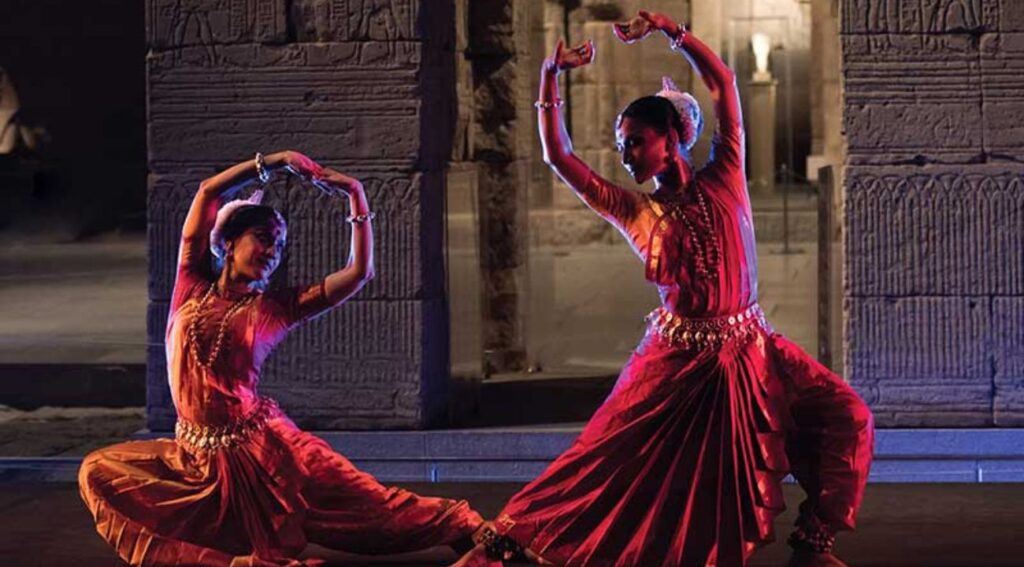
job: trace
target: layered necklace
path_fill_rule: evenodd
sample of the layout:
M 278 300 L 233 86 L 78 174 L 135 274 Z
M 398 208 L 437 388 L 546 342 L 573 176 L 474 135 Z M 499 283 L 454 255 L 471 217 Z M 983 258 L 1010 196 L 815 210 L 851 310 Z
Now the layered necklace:
M 210 369 L 220 356 L 227 338 L 227 330 L 230 319 L 238 312 L 254 300 L 256 295 L 250 294 L 235 300 L 225 313 L 219 324 L 215 340 L 205 359 L 202 357 L 199 346 L 200 320 L 204 318 L 202 316 L 207 310 L 207 306 L 212 298 L 216 287 L 214 282 L 199 301 L 195 303 L 192 312 L 192 317 L 186 331 L 189 350 L 193 357 L 200 366 Z
M 672 199 L 666 200 L 666 204 L 671 205 L 671 215 L 682 222 L 695 253 L 693 257 L 697 276 L 712 281 L 716 281 L 721 255 L 719 241 L 713 226 L 708 206 L 702 190 L 692 183 L 692 190 L 695 195 L 700 214 L 700 218 L 692 219 L 686 212 L 685 207 L 681 200 Z

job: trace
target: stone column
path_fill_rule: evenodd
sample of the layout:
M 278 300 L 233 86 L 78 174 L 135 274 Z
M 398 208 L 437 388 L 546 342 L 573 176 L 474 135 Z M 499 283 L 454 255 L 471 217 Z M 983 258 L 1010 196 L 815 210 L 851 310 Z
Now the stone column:
M 809 59 L 811 66 L 810 72 L 811 84 L 810 92 L 812 136 L 811 153 L 808 157 L 807 170 L 808 177 L 814 180 L 820 167 L 832 165 L 838 173 L 844 161 L 845 151 L 845 141 L 842 134 L 842 74 L 841 69 L 839 0 L 813 0 L 811 4 L 811 52 L 815 55 Z M 836 202 L 837 209 L 842 203 Z
M 745 122 L 749 169 L 748 186 L 751 195 L 769 196 L 775 194 L 776 150 L 776 139 L 777 81 L 769 76 L 768 78 L 756 78 L 747 82 L 747 98 Z
M 469 54 L 473 79 L 473 114 L 472 153 L 477 165 L 476 171 L 480 221 L 480 247 L 483 327 L 482 331 L 484 373 L 524 370 L 526 365 L 525 336 L 526 311 L 528 307 L 528 234 L 529 142 L 533 129 L 530 84 L 530 76 L 535 70 L 520 65 L 528 53 L 530 3 L 507 0 L 474 0 L 468 4 Z
M 447 383 L 448 331 L 443 262 L 444 169 L 452 148 L 455 89 L 453 78 L 454 8 L 452 1 L 388 0 L 151 0 L 147 1 L 149 145 L 150 349 L 147 381 L 149 426 L 162 431 L 173 425 L 162 342 L 182 221 L 200 180 L 261 150 L 300 149 L 316 159 L 364 180 L 375 221 L 377 278 L 345 305 L 292 333 L 265 365 L 261 391 L 277 398 L 300 426 L 319 429 L 421 427 L 444 410 Z M 297 284 L 316 281 L 346 263 L 349 247 L 346 202 L 324 197 L 309 187 L 281 175 L 268 190 L 268 202 L 282 210 L 289 223 L 289 244 L 276 283 Z
M 845 0 L 842 5 L 842 51 L 845 82 L 845 124 L 849 149 L 845 182 L 846 376 L 873 408 L 879 424 L 885 426 L 942 426 L 1019 425 L 1024 423 L 1024 224 L 1024 134 L 1020 119 L 1024 112 L 1024 3 L 993 0 Z

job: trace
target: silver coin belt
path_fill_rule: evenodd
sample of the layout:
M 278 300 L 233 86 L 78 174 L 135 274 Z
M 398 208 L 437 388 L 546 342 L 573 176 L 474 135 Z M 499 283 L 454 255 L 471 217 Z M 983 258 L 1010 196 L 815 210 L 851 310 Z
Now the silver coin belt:
M 175 427 L 175 434 L 177 442 L 187 450 L 191 452 L 202 451 L 214 451 L 226 448 L 235 447 L 247 441 L 256 433 L 263 429 L 268 421 L 279 414 L 278 404 L 273 400 L 265 397 L 260 399 L 256 408 L 248 416 L 221 426 L 210 426 L 179 418 Z
M 695 349 L 716 348 L 733 339 L 752 336 L 759 331 L 772 332 L 759 305 L 753 304 L 744 311 L 731 315 L 713 318 L 687 318 L 672 313 L 663 307 L 657 308 L 645 318 L 649 331 L 671 345 L 687 349 Z

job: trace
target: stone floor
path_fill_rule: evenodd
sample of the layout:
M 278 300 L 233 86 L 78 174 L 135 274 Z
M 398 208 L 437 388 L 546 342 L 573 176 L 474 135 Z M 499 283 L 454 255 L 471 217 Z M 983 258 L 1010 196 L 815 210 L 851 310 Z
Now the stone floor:
M 68 408 L 44 407 L 28 411 L 0 406 L 0 457 L 52 457 L 83 456 L 94 449 L 122 441 L 144 429 L 146 424 L 144 408 L 138 407 L 114 408 Z
M 856 533 L 841 535 L 836 551 L 853 567 L 918 567 L 1019 566 L 1024 555 L 1024 539 L 1020 538 L 1024 508 L 1024 485 L 897 485 L 873 484 L 868 487 Z M 101 567 L 121 564 L 97 534 L 73 484 L 0 484 L 0 555 L 3 565 L 50 567 Z M 426 494 L 466 498 L 482 513 L 492 517 L 520 484 L 415 484 L 407 487 Z M 409 566 L 444 565 L 455 557 L 443 548 L 401 556 L 366 558 L 311 547 L 306 554 L 327 558 L 328 565 L 353 567 L 374 565 Z M 752 566 L 784 566 L 788 548 L 777 542 L 756 554 Z M 789 510 L 776 521 L 776 531 L 782 540 L 788 532 L 801 494 L 796 486 L 785 486 Z
M 4 240 L 0 248 L 0 364 L 49 363 L 144 363 L 146 348 L 147 268 L 145 233 L 110 235 L 92 241 L 63 243 L 32 240 L 16 241 Z

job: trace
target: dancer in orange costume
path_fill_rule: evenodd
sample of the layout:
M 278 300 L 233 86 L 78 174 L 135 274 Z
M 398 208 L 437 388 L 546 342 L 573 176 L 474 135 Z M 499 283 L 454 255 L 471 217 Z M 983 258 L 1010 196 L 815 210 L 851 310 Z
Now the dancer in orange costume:
M 565 453 L 509 501 L 495 523 L 480 531 L 479 545 L 456 565 L 492 565 L 517 556 L 545 565 L 639 567 L 744 566 L 755 549 L 773 540 L 773 520 L 784 507 L 780 481 L 790 470 L 808 494 L 790 542 L 794 549 L 791 565 L 844 565 L 831 553 L 836 531 L 853 528 L 871 463 L 874 421 L 866 405 L 849 386 L 769 326 L 757 302 L 757 261 L 751 210 L 744 171 L 744 136 L 739 99 L 732 71 L 704 44 L 667 16 L 642 11 L 637 19 L 615 26 L 618 37 L 629 44 L 659 29 L 692 64 L 712 94 L 718 121 L 711 161 L 695 172 L 688 155 L 702 128 L 702 114 L 696 101 L 666 80 L 662 92 L 633 101 L 618 117 L 615 136 L 623 165 L 639 184 L 654 178 L 655 190 L 649 194 L 623 189 L 602 178 L 575 155 L 561 120 L 557 73 L 591 63 L 595 54 L 591 43 L 566 51 L 560 42 L 542 70 L 537 116 L 546 161 L 587 206 L 619 230 L 645 265 L 645 277 L 658 289 L 663 304 L 648 316 L 647 333 L 624 367 L 611 394 Z
M 175 439 L 127 442 L 98 450 L 85 458 L 78 477 L 81 494 L 96 521 L 98 531 L 130 565 L 278 566 L 302 564 L 295 559 L 309 541 L 331 548 L 358 553 L 394 553 L 448 544 L 461 551 L 472 545 L 470 537 L 483 521 L 464 501 L 422 497 L 402 489 L 384 487 L 316 437 L 298 429 L 271 400 L 256 394 L 260 367 L 275 345 L 295 326 L 344 302 L 373 277 L 371 213 L 360 181 L 317 164 L 298 152 L 280 152 L 235 165 L 201 183 L 185 222 L 166 336 L 169 381 L 178 419 Z M 257 180 L 265 182 L 276 169 L 291 170 L 325 192 L 348 196 L 352 229 L 350 258 L 344 268 L 302 288 L 267 289 L 267 281 L 280 262 L 286 238 L 286 222 L 275 209 L 258 204 L 259 197 L 223 203 L 226 196 Z M 211 267 L 211 252 L 222 266 L 218 274 Z

